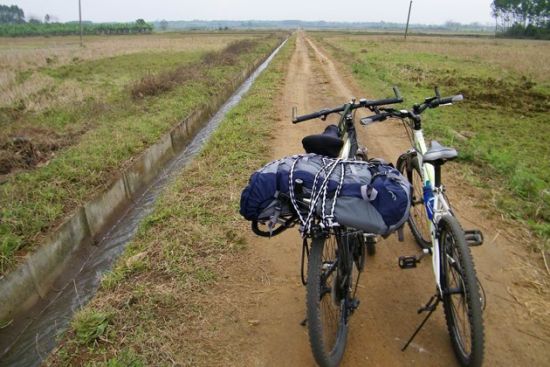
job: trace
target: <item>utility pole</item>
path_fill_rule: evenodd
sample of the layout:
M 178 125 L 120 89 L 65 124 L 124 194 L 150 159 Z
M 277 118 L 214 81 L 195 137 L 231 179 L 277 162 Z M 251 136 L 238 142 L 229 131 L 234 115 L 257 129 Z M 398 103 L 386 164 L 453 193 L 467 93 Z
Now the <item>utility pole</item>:
M 411 0 L 410 3 L 409 7 L 407 20 L 405 33 L 404 38 L 406 41 L 408 31 L 410 18 L 412 5 L 413 1 Z
M 83 47 L 83 30 L 82 19 L 81 4 L 81 0 L 79 0 L 79 15 L 80 33 L 80 46 Z

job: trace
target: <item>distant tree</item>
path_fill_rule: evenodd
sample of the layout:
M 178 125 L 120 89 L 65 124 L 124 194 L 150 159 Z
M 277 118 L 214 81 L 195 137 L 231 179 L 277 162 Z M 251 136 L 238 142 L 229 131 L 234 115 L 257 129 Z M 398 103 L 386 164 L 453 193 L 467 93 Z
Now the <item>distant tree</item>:
M 136 24 L 142 26 L 146 24 L 145 20 L 141 18 L 136 20 Z
M 493 0 L 491 5 L 493 18 L 495 17 L 497 24 L 504 33 L 515 36 L 523 36 L 539 38 L 545 38 L 550 37 L 550 0 Z
M 25 23 L 25 17 L 24 13 L 22 9 L 15 5 L 8 6 L 6 5 L 0 5 L 0 23 Z
M 33 24 L 40 24 L 42 23 L 41 20 L 35 17 L 30 17 L 28 21 L 28 23 Z
M 49 23 L 51 19 L 50 15 L 48 14 L 46 14 L 44 18 L 44 23 Z
M 499 18 L 509 24 L 514 24 L 518 23 L 524 26 L 531 24 L 538 26 L 541 26 L 550 21 L 550 0 L 494 0 L 491 6 L 493 16 L 498 19 Z
M 457 31 L 460 29 L 461 25 L 460 23 L 450 20 L 446 22 L 445 23 L 445 28 L 452 30 Z
M 168 21 L 164 20 L 163 19 L 160 23 L 160 29 L 164 31 L 166 31 L 168 28 Z

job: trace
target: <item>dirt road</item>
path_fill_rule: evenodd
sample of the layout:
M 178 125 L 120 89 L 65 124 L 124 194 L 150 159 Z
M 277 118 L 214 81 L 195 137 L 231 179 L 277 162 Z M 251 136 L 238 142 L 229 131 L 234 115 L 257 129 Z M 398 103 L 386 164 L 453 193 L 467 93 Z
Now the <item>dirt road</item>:
M 550 363 L 550 331 L 548 327 L 548 304 L 537 292 L 538 265 L 523 244 L 511 238 L 503 221 L 489 218 L 489 211 L 475 207 L 483 198 L 483 193 L 464 184 L 459 165 L 450 165 L 450 172 L 444 178 L 451 193 L 450 197 L 465 227 L 483 229 L 486 240 L 484 246 L 473 249 L 478 275 L 486 290 L 488 306 L 484 314 L 486 339 L 485 366 L 541 366 Z M 400 270 L 397 265 L 397 256 L 414 254 L 418 251 L 407 228 L 405 242 L 401 243 L 393 236 L 378 243 L 376 256 L 367 259 L 366 272 L 360 285 L 360 307 L 353 316 L 343 366 L 456 366 L 441 308 L 437 311 L 406 352 L 401 352 L 400 348 L 422 318 L 415 311 L 430 298 L 435 289 L 430 261 L 424 261 L 414 270 Z M 249 327 L 240 334 L 242 349 L 238 352 L 244 365 L 265 366 L 315 366 L 308 342 L 307 329 L 299 324 L 305 318 L 305 291 L 300 282 L 300 238 L 297 230 L 291 230 L 270 240 L 249 235 L 249 249 L 245 255 L 247 266 L 240 267 L 239 273 L 230 275 L 231 283 L 238 284 L 246 283 L 245 309 L 239 309 L 240 317 L 248 320 Z M 296 106 L 300 114 L 340 104 L 354 96 L 366 96 L 329 56 L 305 34 L 300 33 L 288 70 L 285 87 L 280 100 L 280 119 L 276 128 L 277 133 L 271 142 L 274 159 L 302 152 L 301 137 L 320 132 L 325 124 L 317 120 L 295 125 L 291 124 L 291 107 Z M 369 147 L 369 155 L 382 157 L 393 162 L 408 147 L 404 129 L 396 122 L 387 122 L 367 128 L 359 127 L 359 140 Z

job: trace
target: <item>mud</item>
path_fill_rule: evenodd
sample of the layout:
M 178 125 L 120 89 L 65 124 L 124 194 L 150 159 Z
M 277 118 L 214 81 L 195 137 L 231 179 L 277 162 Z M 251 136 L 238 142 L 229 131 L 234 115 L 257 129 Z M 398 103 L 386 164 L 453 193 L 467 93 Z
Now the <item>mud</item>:
M 51 131 L 44 129 L 33 128 L 22 130 L 8 137 L 0 138 L 0 175 L 6 175 L 15 170 L 26 170 L 31 169 L 50 160 L 55 155 L 57 151 L 68 145 L 70 141 L 74 139 L 77 134 L 70 134 L 63 136 Z

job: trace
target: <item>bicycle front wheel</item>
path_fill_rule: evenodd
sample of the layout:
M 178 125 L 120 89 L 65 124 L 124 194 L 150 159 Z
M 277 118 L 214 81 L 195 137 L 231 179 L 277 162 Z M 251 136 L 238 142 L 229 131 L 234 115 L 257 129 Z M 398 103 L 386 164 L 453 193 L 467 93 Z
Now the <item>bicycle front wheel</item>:
M 474 266 L 470 251 L 465 239 L 464 233 L 457 220 L 453 216 L 445 215 L 439 222 L 440 234 L 439 238 L 441 262 L 441 276 L 442 297 L 448 329 L 454 351 L 461 365 L 470 367 L 481 366 L 483 358 L 484 340 L 484 335 L 480 294 Z
M 417 157 L 411 157 L 409 162 L 405 159 L 398 161 L 397 169 L 406 176 L 411 186 L 411 201 L 410 214 L 408 219 L 408 223 L 412 233 L 418 245 L 422 248 L 432 247 L 430 229 L 430 221 L 427 214 L 423 199 L 423 183 L 419 163 Z
M 306 299 L 308 329 L 311 348 L 316 361 L 321 366 L 337 366 L 342 359 L 346 344 L 348 328 L 346 321 L 346 314 L 345 298 L 337 288 L 338 268 L 338 247 L 335 235 L 331 234 L 327 237 L 321 236 L 313 239 L 308 262 L 307 285 L 306 290 L 307 294 Z

